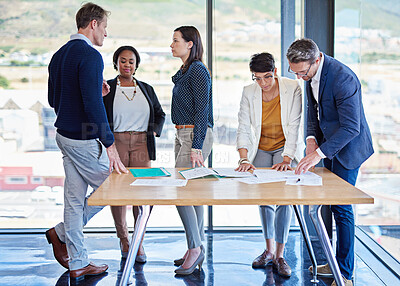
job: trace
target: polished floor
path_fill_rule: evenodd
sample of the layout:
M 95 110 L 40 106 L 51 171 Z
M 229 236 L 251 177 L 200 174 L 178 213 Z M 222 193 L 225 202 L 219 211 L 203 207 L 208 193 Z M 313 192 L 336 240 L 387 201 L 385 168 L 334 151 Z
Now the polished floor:
M 130 280 L 133 285 L 209 285 L 228 285 L 328 285 L 332 284 L 332 279 L 320 279 L 318 284 L 310 283 L 311 276 L 307 269 L 310 264 L 307 252 L 299 231 L 290 231 L 289 241 L 286 248 L 285 257 L 292 270 L 292 275 L 289 279 L 280 277 L 270 265 L 260 270 L 254 270 L 251 266 L 252 260 L 262 252 L 265 247 L 261 233 L 247 232 L 220 232 L 208 235 L 204 243 L 206 247 L 206 260 L 201 271 L 196 270 L 191 276 L 179 277 L 174 275 L 173 259 L 181 257 L 186 249 L 184 233 L 146 233 L 144 245 L 148 258 L 148 262 L 144 264 L 135 264 Z M 0 286 L 31 285 L 69 285 L 69 272 L 59 265 L 53 257 L 51 246 L 47 242 L 43 234 L 0 234 Z M 96 234 L 90 233 L 85 235 L 90 258 L 96 264 L 105 263 L 109 265 L 109 271 L 103 275 L 84 279 L 79 285 L 118 285 L 123 264 L 118 248 L 118 241 L 113 233 L 104 233 Z M 361 243 L 356 241 L 356 266 L 354 278 L 354 285 L 387 285 L 376 271 L 375 262 L 368 263 L 368 259 L 363 258 L 364 250 Z M 317 243 L 313 243 L 319 264 L 325 263 L 324 256 Z

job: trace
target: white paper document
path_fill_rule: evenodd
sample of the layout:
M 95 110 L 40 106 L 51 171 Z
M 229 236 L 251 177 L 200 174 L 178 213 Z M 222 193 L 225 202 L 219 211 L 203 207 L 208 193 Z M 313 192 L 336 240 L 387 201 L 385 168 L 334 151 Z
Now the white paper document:
M 281 171 L 271 170 L 258 169 L 254 170 L 254 173 L 258 178 L 263 179 L 281 179 L 285 180 L 293 177 L 293 178 L 298 176 L 294 174 L 294 171 Z
M 171 186 L 182 187 L 187 185 L 187 180 L 177 179 L 160 179 L 162 180 L 156 179 L 137 179 L 132 183 L 129 185 L 134 186 Z
M 214 171 L 220 176 L 234 178 L 252 177 L 254 176 L 252 173 L 248 172 L 242 172 L 236 171 L 232 168 L 213 168 Z
M 200 168 L 196 168 L 180 171 L 179 172 L 186 180 L 204 177 L 211 175 L 218 175 L 211 169 L 210 169 L 203 167 L 198 167 Z
M 281 178 L 259 178 L 254 176 L 252 177 L 240 178 L 236 179 L 237 181 L 248 184 L 258 184 L 269 183 L 285 181 L 287 179 Z
M 318 176 L 319 177 L 306 176 L 305 177 L 301 177 L 297 179 L 289 179 L 286 181 L 286 185 L 296 185 L 313 186 L 322 186 L 322 177 Z
M 260 181 L 264 180 L 279 181 L 286 181 L 286 185 L 297 185 L 314 186 L 318 186 L 322 185 L 322 177 L 312 172 L 308 172 L 298 175 L 295 174 L 294 171 L 287 171 L 265 170 L 258 170 L 258 169 L 254 171 L 254 173 Z

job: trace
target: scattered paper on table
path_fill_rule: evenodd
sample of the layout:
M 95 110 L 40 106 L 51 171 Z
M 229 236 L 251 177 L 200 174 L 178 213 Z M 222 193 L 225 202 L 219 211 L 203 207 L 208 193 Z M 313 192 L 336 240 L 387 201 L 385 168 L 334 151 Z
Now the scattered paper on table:
M 295 174 L 294 171 L 282 171 L 258 169 L 254 171 L 254 173 L 258 179 L 263 180 L 282 181 L 286 181 L 286 185 L 297 185 L 314 186 L 318 186 L 322 185 L 322 177 L 314 173 L 308 171 L 308 172 L 298 175 Z
M 220 176 L 233 178 L 250 177 L 254 176 L 252 173 L 248 172 L 242 172 L 236 171 L 232 168 L 213 168 L 214 171 Z
M 258 184 L 269 183 L 285 181 L 285 179 L 280 178 L 274 179 L 276 178 L 267 179 L 269 178 L 262 178 L 254 177 L 255 176 L 251 177 L 241 178 L 236 179 L 237 181 L 248 184 Z
M 314 177 L 306 176 L 308 177 L 303 177 L 296 179 L 289 179 L 286 181 L 286 185 L 293 185 L 312 186 L 322 186 L 322 177 Z
M 186 180 L 204 177 L 211 175 L 214 176 L 218 175 L 211 169 L 209 169 L 204 167 L 200 167 L 198 168 L 194 168 L 186 170 L 180 171 L 179 172 Z
M 174 186 L 179 187 L 186 186 L 187 184 L 187 180 L 177 179 L 164 179 L 160 180 L 156 179 L 137 179 L 132 183 L 129 185 L 134 186 Z
M 297 179 L 297 175 L 294 174 L 294 171 L 281 171 L 271 170 L 257 169 L 253 171 L 255 172 L 254 173 L 258 178 L 263 179 L 283 179 L 285 180 L 289 178 L 296 177 Z

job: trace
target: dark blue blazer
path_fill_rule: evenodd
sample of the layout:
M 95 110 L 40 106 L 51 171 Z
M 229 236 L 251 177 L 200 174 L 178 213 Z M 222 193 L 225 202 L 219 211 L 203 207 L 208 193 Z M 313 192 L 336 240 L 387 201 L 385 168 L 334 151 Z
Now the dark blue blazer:
M 150 160 L 155 160 L 156 158 L 155 140 L 154 133 L 155 132 L 157 137 L 160 137 L 165 120 L 165 115 L 156 95 L 153 87 L 146 83 L 136 80 L 138 85 L 140 89 L 143 93 L 149 104 L 150 110 L 150 114 L 148 127 L 147 132 L 147 147 Z M 107 95 L 103 97 L 103 100 L 106 111 L 109 124 L 112 131 L 114 131 L 113 116 L 113 109 L 115 94 L 116 90 L 117 78 L 115 78 L 106 82 L 110 85 L 110 91 Z
M 312 94 L 310 82 L 307 82 L 306 87 L 308 102 L 307 111 L 307 136 L 314 136 L 317 140 L 319 147 L 328 159 L 335 157 L 346 169 L 354 169 L 360 167 L 362 163 L 370 157 L 374 152 L 369 128 L 365 116 L 362 101 L 361 85 L 357 77 L 350 68 L 333 58 L 324 54 L 324 61 L 321 73 L 318 100 L 318 110 L 317 104 Z M 317 115 L 317 109 L 319 114 L 319 121 Z

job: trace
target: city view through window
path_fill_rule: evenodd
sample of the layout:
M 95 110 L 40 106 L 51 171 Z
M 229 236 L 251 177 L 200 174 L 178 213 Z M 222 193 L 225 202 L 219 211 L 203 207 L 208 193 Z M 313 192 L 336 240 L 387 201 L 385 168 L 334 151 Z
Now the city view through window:
M 62 219 L 64 174 L 61 154 L 55 144 L 54 113 L 47 103 L 47 66 L 54 52 L 65 43 L 76 30 L 74 16 L 82 1 L 0 1 L 0 228 L 48 228 Z M 396 236 L 400 222 L 400 95 L 400 51 L 400 27 L 392 23 L 400 23 L 400 4 L 395 0 L 381 2 L 364 0 L 337 0 L 335 4 L 335 57 L 348 65 L 361 79 L 363 91 L 363 103 L 373 138 L 375 153 L 361 168 L 357 186 L 375 198 L 375 205 L 361 205 L 356 207 L 357 223 L 397 258 L 400 259 L 400 237 Z M 274 54 L 280 74 L 280 0 L 258 1 L 216 1 L 214 6 L 213 67 L 214 132 L 213 167 L 235 167 L 239 158 L 235 146 L 238 110 L 243 87 L 252 83 L 248 65 L 251 54 L 266 51 Z M 157 159 L 151 166 L 174 167 L 173 146 L 175 130 L 170 117 L 170 104 L 173 84 L 171 78 L 181 65 L 180 59 L 173 58 L 169 48 L 174 28 L 183 25 L 193 25 L 198 28 L 206 48 L 206 1 L 121 1 L 95 1 L 111 12 L 107 30 L 108 34 L 103 47 L 97 47 L 104 60 L 104 79 L 113 79 L 117 74 L 112 65 L 112 55 L 119 46 L 131 45 L 137 48 L 142 60 L 135 77 L 153 86 L 167 116 L 162 136 L 157 139 Z M 214 224 L 218 226 L 260 226 L 260 221 L 257 207 L 238 206 L 232 207 L 214 207 Z M 155 207 L 148 225 L 160 227 L 182 226 L 175 207 Z M 91 220 L 88 227 L 112 227 L 113 223 L 110 210 L 106 208 Z M 300 1 L 296 1 L 296 37 L 300 37 Z M 133 226 L 132 216 L 128 216 L 128 223 Z

